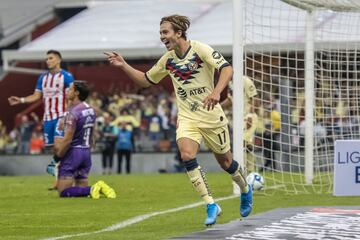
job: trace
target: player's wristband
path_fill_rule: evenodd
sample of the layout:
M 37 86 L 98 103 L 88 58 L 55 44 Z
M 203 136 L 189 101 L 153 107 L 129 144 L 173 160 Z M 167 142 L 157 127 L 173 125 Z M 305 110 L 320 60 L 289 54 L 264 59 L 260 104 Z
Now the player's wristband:
M 23 97 L 21 97 L 20 100 L 21 103 L 25 103 L 25 98 Z
M 53 160 L 57 163 L 62 159 L 55 154 L 53 157 Z

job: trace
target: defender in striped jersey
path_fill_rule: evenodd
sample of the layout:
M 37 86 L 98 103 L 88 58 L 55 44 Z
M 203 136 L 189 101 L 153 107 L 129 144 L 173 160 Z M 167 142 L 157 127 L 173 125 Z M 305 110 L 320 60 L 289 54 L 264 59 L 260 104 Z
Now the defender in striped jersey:
M 69 72 L 62 70 L 60 65 L 62 58 L 60 52 L 53 50 L 49 50 L 47 53 L 46 63 L 49 70 L 39 77 L 34 93 L 25 97 L 10 96 L 9 100 L 10 105 L 14 105 L 28 103 L 32 103 L 41 99 L 43 100 L 44 106 L 43 124 L 45 144 L 47 146 L 53 146 L 54 142 L 54 136 L 57 122 L 64 115 L 65 109 L 65 96 L 66 92 L 73 83 L 74 81 L 73 76 Z

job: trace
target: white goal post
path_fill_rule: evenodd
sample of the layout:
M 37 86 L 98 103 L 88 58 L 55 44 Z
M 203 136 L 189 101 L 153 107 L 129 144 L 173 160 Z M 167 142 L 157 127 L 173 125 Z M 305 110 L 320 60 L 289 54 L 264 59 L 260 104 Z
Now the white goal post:
M 350 0 L 233 0 L 233 33 L 234 99 L 233 123 L 234 153 L 235 159 L 246 159 L 242 133 L 245 126 L 243 120 L 246 114 L 243 110 L 243 82 L 238 80 L 247 75 L 255 84 L 259 94 L 252 99 L 253 110 L 258 118 L 253 150 L 257 171 L 265 177 L 266 189 L 279 188 L 292 193 L 307 192 L 332 192 L 334 141 L 341 139 L 359 139 L 360 107 L 360 1 Z

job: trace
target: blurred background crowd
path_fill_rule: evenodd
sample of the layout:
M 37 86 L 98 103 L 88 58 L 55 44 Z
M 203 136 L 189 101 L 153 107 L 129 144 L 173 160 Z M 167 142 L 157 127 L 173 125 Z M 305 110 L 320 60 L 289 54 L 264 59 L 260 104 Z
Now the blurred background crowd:
M 87 102 L 95 108 L 97 113 L 97 120 L 96 151 L 102 151 L 111 141 L 116 151 L 119 134 L 118 130 L 124 128 L 131 133 L 131 152 L 161 152 L 176 151 L 175 135 L 176 129 L 176 118 L 177 110 L 174 93 L 170 93 L 161 86 L 139 90 L 135 93 L 124 93 L 109 95 L 103 95 L 93 91 Z M 44 152 L 44 144 L 42 132 L 41 116 L 32 113 L 20 116 L 20 120 L 13 129 L 7 129 L 0 120 L 0 154 L 38 154 Z M 316 111 L 315 135 L 324 141 L 328 138 L 338 135 L 344 136 L 354 132 L 359 132 L 357 115 L 351 113 L 356 106 L 338 98 L 333 99 L 329 98 L 323 98 L 322 102 L 318 101 Z M 259 91 L 260 95 L 256 96 L 253 101 L 254 112 L 258 115 L 257 129 L 254 138 L 255 145 L 263 145 L 262 141 L 264 133 L 268 130 L 279 133 L 281 132 L 281 104 L 278 95 L 266 93 L 266 91 Z M 290 117 L 293 130 L 293 144 L 303 145 L 303 137 L 305 133 L 304 119 L 305 112 L 304 107 L 305 97 L 303 92 L 299 92 L 297 97 L 293 99 Z M 112 127 L 111 132 L 114 136 L 109 138 L 105 133 L 109 133 L 108 126 Z M 225 109 L 230 121 L 232 112 Z M 206 151 L 207 147 L 202 145 L 201 150 Z

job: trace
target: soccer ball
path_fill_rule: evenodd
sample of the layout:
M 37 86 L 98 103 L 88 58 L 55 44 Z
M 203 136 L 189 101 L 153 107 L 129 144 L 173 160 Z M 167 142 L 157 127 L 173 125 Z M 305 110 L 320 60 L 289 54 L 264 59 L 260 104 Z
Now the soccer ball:
M 248 184 L 250 184 L 251 185 L 253 190 L 260 190 L 264 187 L 265 181 L 265 179 L 259 173 L 253 172 L 248 175 L 246 181 L 247 179 Z

